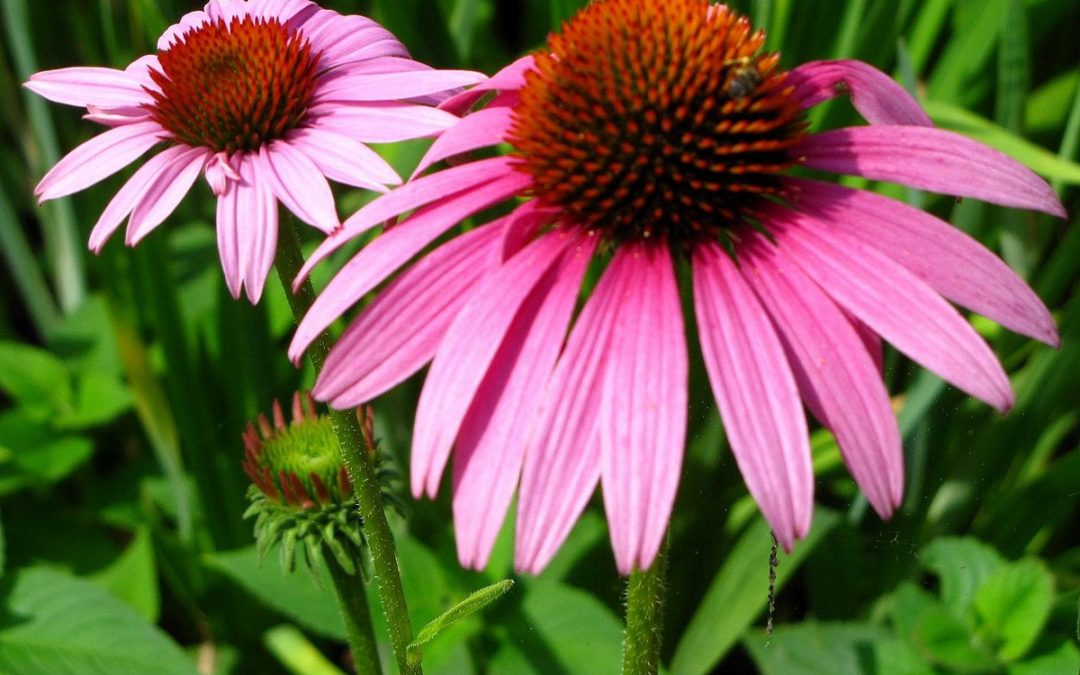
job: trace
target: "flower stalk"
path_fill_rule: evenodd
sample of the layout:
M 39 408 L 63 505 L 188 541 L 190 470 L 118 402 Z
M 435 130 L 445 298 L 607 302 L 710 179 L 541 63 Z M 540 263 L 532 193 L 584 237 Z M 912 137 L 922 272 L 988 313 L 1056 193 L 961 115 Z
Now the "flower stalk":
M 406 658 L 406 649 L 413 636 L 396 556 L 396 547 L 385 514 L 382 496 L 374 462 L 365 450 L 368 446 L 362 429 L 356 416 L 348 412 L 330 409 L 330 417 L 362 517 L 382 608 L 388 623 L 392 648 L 401 675 L 417 675 L 422 672 L 421 666 L 409 664 Z M 299 322 L 314 301 L 314 291 L 309 281 L 305 281 L 294 295 L 289 288 L 289 281 L 297 276 L 304 262 L 295 221 L 286 214 L 279 237 L 276 266 L 295 319 Z M 316 370 L 321 371 L 331 345 L 328 337 L 324 334 L 315 340 L 308 352 Z
M 627 582 L 626 635 L 624 641 L 622 673 L 626 675 L 655 675 L 659 669 L 663 627 L 663 612 L 668 554 L 668 537 L 665 535 L 664 543 L 649 569 L 644 571 L 634 569 Z
M 363 580 L 360 574 L 350 575 L 333 556 L 327 556 L 325 560 L 334 586 L 345 625 L 349 645 L 352 651 L 356 673 L 381 673 L 382 671 Z M 362 564 L 361 560 L 354 560 L 354 566 L 358 571 Z

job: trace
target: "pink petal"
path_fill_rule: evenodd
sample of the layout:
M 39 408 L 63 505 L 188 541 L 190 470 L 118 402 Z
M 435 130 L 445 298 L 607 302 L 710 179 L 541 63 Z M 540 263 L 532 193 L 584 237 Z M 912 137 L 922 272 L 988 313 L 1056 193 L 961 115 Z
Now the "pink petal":
M 231 182 L 223 194 L 218 197 L 216 215 L 216 230 L 219 254 L 227 286 L 233 299 L 239 299 L 243 282 L 244 272 L 239 237 L 240 222 L 243 218 L 242 203 L 250 202 L 252 188 L 240 182 Z
M 605 393 L 600 406 L 599 427 L 603 496 L 619 573 L 627 576 L 635 569 L 649 569 L 666 532 L 680 476 L 686 432 L 688 373 L 688 359 L 679 292 L 668 246 L 662 245 L 627 246 L 631 268 L 625 294 L 621 299 L 608 358 Z
M 135 206 L 142 198 L 147 189 L 163 171 L 174 165 L 178 155 L 188 150 L 182 146 L 172 146 L 153 156 L 130 177 L 107 205 L 92 230 L 89 240 L 89 249 L 98 254 L 108 239 L 130 213 Z
M 237 200 L 238 213 L 235 221 L 237 225 L 236 244 L 240 254 L 240 270 L 248 298 L 253 305 L 259 302 L 270 269 L 275 259 L 278 231 L 278 204 L 269 182 L 260 174 L 263 165 L 253 161 L 240 162 L 241 185 Z
M 481 73 L 463 70 L 432 70 L 379 74 L 351 74 L 334 78 L 321 85 L 317 90 L 315 96 L 317 101 L 345 101 L 366 102 L 403 100 L 437 93 L 484 81 L 487 77 Z
M 396 185 L 401 183 L 401 179 L 390 165 L 377 153 L 361 143 L 337 133 L 316 128 L 297 129 L 289 135 L 288 142 L 308 156 L 325 176 L 340 183 L 382 192 L 386 191 L 385 185 Z
M 299 325 L 289 349 L 290 358 L 297 363 L 306 348 L 338 317 L 407 261 L 436 238 L 465 218 L 504 199 L 520 189 L 521 174 L 515 172 L 503 176 L 477 190 L 462 192 L 415 213 L 411 217 L 382 234 L 350 260 L 319 295 L 312 307 Z
M 504 157 L 498 157 L 462 165 L 411 181 L 387 194 L 380 196 L 348 218 L 339 230 L 326 239 L 307 260 L 293 285 L 295 291 L 307 277 L 314 266 L 353 238 L 384 222 L 421 206 L 447 198 L 465 190 L 485 192 L 502 195 L 499 199 L 514 193 L 530 184 L 524 173 L 512 170 L 512 159 Z M 501 181 L 494 186 L 495 178 L 514 177 L 513 181 Z M 511 185 L 519 186 L 509 193 L 503 191 Z
M 940 296 L 906 269 L 875 249 L 811 217 L 781 208 L 773 208 L 765 217 L 764 222 L 788 257 L 796 261 L 831 297 L 901 351 L 957 387 L 1003 411 L 1011 407 L 1013 398 L 1009 380 L 989 347 L 963 318 Z
M 481 110 L 468 115 L 442 133 L 433 143 L 418 165 L 413 175 L 415 177 L 438 161 L 480 148 L 497 144 L 505 140 L 505 136 L 510 127 L 512 119 L 512 109 L 504 107 L 494 107 Z
M 564 351 L 542 393 L 540 402 L 529 427 L 521 483 L 516 531 L 515 568 L 523 572 L 540 573 L 565 539 L 593 492 L 600 475 L 600 446 L 597 421 L 604 387 L 606 368 L 615 319 L 623 297 L 628 293 L 634 264 L 625 247 L 620 247 L 587 302 L 572 331 Z
M 869 354 L 880 376 L 884 374 L 884 352 L 883 343 L 880 336 L 878 335 L 864 323 L 853 316 L 848 312 L 841 310 L 848 321 L 862 342 L 865 349 Z
M 475 229 L 454 239 L 423 258 L 396 278 L 357 316 L 332 349 L 314 389 L 315 397 L 341 409 L 357 406 L 380 395 L 416 372 L 433 357 L 438 345 L 477 281 L 486 274 L 496 259 L 494 254 L 499 242 L 501 223 L 492 223 Z
M 503 232 L 503 240 L 501 250 L 501 260 L 507 260 L 531 242 L 542 227 L 555 222 L 562 212 L 560 208 L 545 206 L 538 200 L 533 199 L 524 203 L 514 210 L 507 219 Z
M 765 312 L 725 251 L 712 242 L 698 245 L 693 258 L 694 300 L 703 357 L 734 457 L 750 492 L 785 549 L 790 550 L 795 540 L 807 535 L 812 515 L 814 480 L 811 464 L 806 421 L 800 405 L 795 382 L 780 342 Z
M 495 91 L 515 91 L 521 89 L 525 83 L 525 72 L 533 68 L 535 61 L 531 54 L 520 58 L 502 69 L 486 81 L 466 91 L 449 98 L 440 105 L 441 109 L 458 114 L 462 114 L 481 98 L 486 92 Z
M 994 149 L 955 133 L 934 128 L 907 126 L 872 126 L 840 129 L 811 135 L 794 152 L 804 157 L 807 165 L 816 169 L 899 183 L 918 188 L 961 197 L 970 197 L 1001 205 L 1037 210 L 1061 217 L 1066 215 L 1055 193 L 1047 183 L 1021 164 Z
M 792 69 L 787 76 L 786 84 L 795 87 L 794 96 L 803 108 L 810 108 L 842 94 L 849 94 L 856 110 L 871 124 L 933 126 L 932 122 L 920 105 L 906 90 L 886 74 L 867 64 L 856 60 L 834 60 L 803 63 Z
M 435 355 L 418 403 L 412 443 L 411 465 L 412 491 L 418 497 L 425 492 L 432 497 L 436 495 L 442 473 L 461 424 L 485 375 L 511 324 L 525 300 L 538 285 L 546 290 L 554 281 L 553 275 L 548 274 L 566 248 L 564 235 L 554 234 L 538 239 L 481 281 L 449 328 Z
M 100 134 L 77 147 L 59 161 L 43 178 L 35 189 L 35 193 L 41 202 L 72 194 L 96 183 L 125 167 L 162 140 L 165 134 L 161 127 L 153 122 L 141 122 L 111 129 Z
M 172 25 L 162 34 L 157 43 L 157 47 L 158 51 L 165 51 L 170 47 L 189 31 L 211 20 L 206 11 L 193 11 L 183 15 L 178 23 Z
M 527 424 L 523 422 L 532 418 L 560 351 L 579 292 L 580 285 L 596 245 L 596 237 L 578 240 L 562 257 L 556 270 L 554 283 L 543 293 L 533 292 L 513 321 L 478 390 L 459 431 L 454 456 L 454 488 L 453 505 L 458 554 L 461 565 L 478 569 L 486 565 L 517 485 L 525 454 Z
M 441 110 L 429 106 L 398 102 L 379 101 L 355 105 L 342 105 L 338 103 L 321 103 L 312 107 L 310 111 L 314 125 L 337 132 L 365 143 L 390 143 L 436 135 L 458 122 L 459 118 Z
M 142 107 L 106 108 L 100 108 L 91 104 L 87 109 L 88 113 L 84 115 L 82 119 L 105 126 L 114 127 L 129 125 L 150 120 L 151 116 L 147 109 Z
M 263 145 L 253 159 L 258 165 L 257 177 L 268 182 L 275 196 L 292 212 L 305 222 L 325 232 L 331 232 L 340 226 L 332 194 L 325 178 L 313 161 L 302 152 L 283 141 L 274 141 L 267 145 Z
M 993 253 L 962 231 L 924 211 L 876 194 L 817 181 L 801 180 L 794 183 L 797 187 L 796 204 L 830 226 L 872 246 L 902 265 L 942 295 L 956 303 L 988 317 L 1014 331 L 1056 346 L 1060 343 L 1054 321 L 1049 311 L 1030 287 Z
M 172 150 L 179 150 L 170 162 L 148 182 L 139 200 L 135 205 L 130 218 L 125 240 L 126 245 L 134 246 L 159 225 L 173 212 L 198 177 L 210 154 L 206 148 L 193 148 L 182 146 L 175 146 L 162 151 L 162 155 Z
M 343 65 L 368 59 L 388 56 L 409 57 L 408 51 L 391 33 L 377 23 L 366 17 L 355 15 L 341 15 L 330 10 L 322 10 L 302 24 L 302 32 L 312 44 L 313 52 L 322 52 L 321 66 L 325 69 L 339 67 Z
M 84 107 L 95 106 L 102 108 L 136 107 L 153 101 L 152 97 L 143 90 L 138 80 L 124 71 L 100 67 L 73 67 L 35 73 L 24 86 L 42 97 L 58 103 Z
M 294 21 L 298 18 L 313 13 L 318 10 L 318 5 L 308 0 L 251 0 L 251 13 L 255 16 L 278 19 L 280 21 Z
M 816 417 L 833 432 L 849 469 L 879 515 L 887 519 L 901 502 L 903 490 L 903 457 L 900 434 L 888 395 L 877 368 L 858 335 L 842 312 L 808 276 L 782 255 L 782 251 L 757 234 L 738 250 L 742 272 L 771 316 L 787 349 L 790 365 L 803 398 Z

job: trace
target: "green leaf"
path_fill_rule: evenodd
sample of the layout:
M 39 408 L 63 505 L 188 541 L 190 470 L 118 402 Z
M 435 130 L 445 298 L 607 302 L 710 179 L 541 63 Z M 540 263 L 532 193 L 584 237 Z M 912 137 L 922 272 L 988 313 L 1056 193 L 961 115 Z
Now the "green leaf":
M 926 658 L 939 665 L 960 673 L 981 673 L 996 670 L 998 665 L 996 660 L 976 643 L 971 629 L 963 622 L 943 606 L 931 608 L 922 614 L 915 629 L 913 637 L 916 645 Z
M 945 607 L 936 597 L 911 581 L 903 581 L 891 596 L 892 607 L 891 616 L 893 624 L 898 634 L 904 638 L 911 638 L 923 614 L 933 609 Z
M 72 409 L 65 414 L 58 416 L 54 423 L 56 428 L 78 430 L 102 425 L 114 419 L 131 408 L 133 400 L 128 388 L 114 376 L 92 371 L 78 378 L 76 384 L 76 393 Z
M 767 522 L 758 517 L 736 542 L 728 557 L 710 585 L 677 646 L 671 665 L 671 673 L 681 675 L 707 673 L 718 663 L 765 607 L 767 603 L 768 557 L 772 540 Z M 778 592 L 803 561 L 838 521 L 838 515 L 824 509 L 816 509 L 811 530 L 806 539 L 798 543 L 791 555 L 782 557 L 776 572 L 776 587 Z
M 126 605 L 89 582 L 46 568 L 22 569 L 0 584 L 3 612 L 0 616 L 0 672 L 25 675 L 192 675 L 197 673 L 194 663 L 159 629 L 145 621 Z
M 1008 670 L 1008 675 L 1057 675 L 1067 673 L 1080 673 L 1080 648 L 1070 640 L 1063 640 L 1058 648 L 1049 653 L 1022 663 L 1011 665 Z
M 6 555 L 5 551 L 6 543 L 4 533 L 2 520 L 0 520 L 0 579 L 2 579 L 4 575 L 6 562 Z
M 419 665 L 422 660 L 422 647 L 436 638 L 441 632 L 458 621 L 471 615 L 481 610 L 498 599 L 513 587 L 515 581 L 507 579 L 487 586 L 476 591 L 432 620 L 420 630 L 415 639 L 408 645 L 407 654 L 410 664 Z
M 0 389 L 7 393 L 21 405 L 32 411 L 37 417 L 48 418 L 53 413 L 67 411 L 70 407 L 73 395 L 68 368 L 56 357 L 47 351 L 25 344 L 13 342 L 0 342 Z
M 998 647 L 997 651 L 998 657 L 1007 662 L 1018 660 L 1028 651 L 1040 634 L 1050 614 L 1053 598 L 1053 580 L 1049 572 L 1041 562 L 1033 559 L 1026 559 L 999 568 L 982 584 L 975 596 L 973 605 L 983 627 L 989 631 Z
M 971 605 L 977 591 L 986 579 L 1005 562 L 994 549 L 973 538 L 961 538 L 946 537 L 935 540 L 924 549 L 921 562 L 925 568 L 934 572 L 940 578 L 942 599 L 956 617 L 963 616 Z
M 746 636 L 742 642 L 763 675 L 863 675 L 870 672 L 879 675 L 921 674 L 926 672 L 926 666 L 913 649 L 884 629 L 870 624 L 806 622 L 777 628 L 768 644 L 755 636 Z
M 92 580 L 100 587 L 108 591 L 131 606 L 147 621 L 156 622 L 159 617 L 160 605 L 156 567 L 152 540 L 148 528 L 139 528 L 135 537 L 122 554 L 108 567 L 92 576 Z
M 302 632 L 289 625 L 282 625 L 268 630 L 264 635 L 264 642 L 269 650 L 288 671 L 297 675 L 345 675 L 312 644 Z
M 925 100 L 922 104 L 935 123 L 945 128 L 953 130 L 987 144 L 1012 157 L 1043 177 L 1071 184 L 1080 184 L 1080 164 L 1060 157 L 1042 147 L 1031 142 L 976 114 L 959 107 L 937 100 Z
M 346 633 L 335 596 L 328 584 L 321 588 L 317 587 L 307 574 L 282 575 L 273 550 L 268 554 L 265 562 L 261 565 L 254 547 L 207 555 L 206 561 L 209 566 L 222 572 L 269 607 L 274 608 L 313 632 L 345 642 Z

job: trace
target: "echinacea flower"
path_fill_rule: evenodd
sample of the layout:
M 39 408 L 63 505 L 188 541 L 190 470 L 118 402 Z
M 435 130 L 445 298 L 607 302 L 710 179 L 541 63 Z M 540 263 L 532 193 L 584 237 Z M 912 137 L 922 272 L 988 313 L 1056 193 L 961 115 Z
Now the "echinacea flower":
M 456 116 L 420 103 L 433 103 L 432 96 L 483 80 L 483 75 L 465 71 L 438 71 L 411 60 L 405 47 L 376 22 L 361 16 L 344 16 L 305 0 L 210 0 L 201 11 L 188 12 L 159 38 L 157 54 L 140 57 L 123 71 L 98 67 L 74 67 L 35 73 L 25 86 L 54 102 L 87 107 L 86 118 L 110 128 L 66 155 L 40 182 L 35 192 L 41 201 L 69 195 L 111 176 L 156 146 L 161 150 L 133 174 L 107 206 L 90 234 L 89 247 L 98 253 L 112 233 L 127 219 L 126 244 L 134 246 L 171 214 L 202 172 L 216 197 L 218 247 L 229 291 L 238 298 L 243 286 L 251 302 L 258 302 L 276 250 L 279 201 L 301 220 L 327 233 L 340 225 L 327 177 L 347 185 L 384 192 L 401 181 L 393 169 L 364 143 L 390 142 L 432 135 L 455 123 Z
M 596 0 L 570 20 L 542 53 L 522 59 L 441 107 L 461 112 L 496 94 L 437 139 L 420 166 L 507 141 L 511 156 L 477 159 L 415 179 L 357 211 L 310 259 L 304 273 L 347 240 L 395 216 L 417 209 L 358 253 L 327 286 L 299 327 L 290 350 L 294 359 L 337 317 L 457 222 L 493 204 L 525 198 L 511 213 L 450 240 L 398 275 L 364 308 L 336 344 L 316 385 L 315 396 L 341 408 L 374 398 L 431 361 L 416 414 L 411 465 L 413 493 L 434 495 L 453 449 L 453 504 L 460 562 L 483 567 L 517 486 L 516 568 L 536 573 L 550 560 L 600 482 L 617 565 L 622 574 L 651 565 L 665 533 L 680 474 L 687 424 L 688 354 L 677 267 L 687 266 L 703 358 L 734 456 L 751 494 L 786 549 L 809 530 L 814 488 L 805 415 L 799 401 L 836 437 L 847 466 L 879 515 L 888 518 L 902 500 L 902 442 L 879 367 L 881 338 L 957 387 L 1004 411 L 1014 402 L 1009 380 L 989 347 L 949 300 L 1053 346 L 1059 341 L 1051 315 L 1030 288 L 984 246 L 929 213 L 873 193 L 792 174 L 793 167 L 851 175 L 1064 216 L 1055 194 L 1042 179 L 1003 154 L 954 133 L 936 129 L 913 98 L 881 72 L 857 61 L 813 62 L 782 72 L 746 18 L 702 0 Z M 871 125 L 810 134 L 803 111 L 844 92 Z M 602 272 L 575 318 L 583 280 L 589 267 Z

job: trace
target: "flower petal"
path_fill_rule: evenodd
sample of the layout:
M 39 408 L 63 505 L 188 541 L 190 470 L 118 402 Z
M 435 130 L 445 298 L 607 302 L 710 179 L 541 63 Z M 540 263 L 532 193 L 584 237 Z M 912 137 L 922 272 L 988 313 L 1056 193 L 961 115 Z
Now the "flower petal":
M 596 238 L 586 238 L 571 246 L 560 260 L 553 284 L 542 293 L 533 292 L 513 321 L 478 390 L 459 431 L 454 456 L 454 488 L 453 505 L 458 554 L 461 565 L 478 569 L 485 566 L 515 491 L 524 459 L 528 425 L 522 422 L 532 418 L 559 354 L 579 292 L 580 285 L 596 245 Z
M 442 132 L 459 121 L 458 117 L 433 107 L 393 101 L 379 101 L 353 105 L 343 105 L 336 103 L 321 103 L 311 107 L 310 114 L 315 125 L 337 132 L 365 143 L 390 143 L 432 136 Z
M 184 14 L 178 23 L 170 25 L 158 40 L 157 45 L 158 52 L 167 50 L 177 41 L 191 30 L 208 22 L 210 18 L 206 11 L 198 10 Z
M 165 133 L 159 125 L 153 122 L 141 122 L 111 129 L 96 136 L 77 147 L 60 160 L 42 179 L 34 191 L 41 202 L 72 194 L 104 179 L 125 167 L 163 139 Z
M 198 177 L 210 155 L 208 149 L 176 146 L 162 151 L 162 155 L 172 150 L 178 150 L 162 171 L 158 172 L 146 186 L 142 195 L 132 211 L 125 239 L 127 246 L 134 246 L 159 225 L 173 212 Z
M 987 146 L 955 133 L 934 128 L 910 126 L 872 126 L 847 128 L 811 135 L 793 152 L 804 157 L 806 165 L 816 169 L 899 183 L 918 188 L 961 197 L 969 197 L 1007 206 L 1037 210 L 1061 217 L 1067 215 L 1052 188 L 1042 179 L 1015 160 Z
M 451 97 L 438 106 L 444 110 L 457 114 L 462 114 L 467 110 L 486 93 L 492 91 L 515 91 L 521 89 L 525 83 L 525 72 L 533 68 L 535 60 L 531 54 L 518 59 L 496 73 L 490 78 L 466 91 Z
M 240 222 L 243 218 L 241 201 L 249 201 L 248 195 L 242 193 L 250 192 L 253 188 L 238 181 L 229 183 L 224 193 L 218 197 L 216 213 L 216 230 L 219 254 L 227 286 L 233 299 L 239 299 L 243 282 L 244 274 L 239 237 Z
M 870 124 L 932 126 L 932 122 L 920 105 L 905 89 L 883 72 L 865 63 L 855 60 L 831 60 L 803 63 L 789 71 L 785 84 L 795 87 L 794 96 L 802 108 L 810 108 L 842 94 L 849 94 L 854 107 Z
M 391 166 L 377 153 L 361 143 L 337 133 L 316 128 L 297 129 L 289 135 L 288 142 L 308 156 L 325 176 L 340 183 L 381 192 L 386 192 L 385 185 L 396 185 L 401 183 L 401 179 Z
M 408 51 L 388 30 L 369 18 L 358 15 L 342 15 L 330 10 L 321 10 L 303 23 L 301 29 L 312 45 L 313 53 L 322 53 L 321 64 L 322 69 L 336 68 L 346 64 L 386 56 L 410 57 Z
M 351 101 L 360 102 L 395 101 L 424 96 L 479 83 L 488 78 L 481 73 L 464 70 L 431 70 L 377 74 L 348 74 L 328 80 L 317 89 L 314 97 L 319 101 Z
M 519 571 L 537 574 L 544 568 L 568 534 L 593 492 L 600 476 L 600 450 L 597 421 L 605 382 L 605 373 L 615 317 L 632 279 L 632 262 L 625 248 L 620 246 L 573 327 L 565 349 L 543 390 L 542 397 L 529 427 L 521 484 L 516 532 L 515 568 Z
M 314 388 L 314 395 L 339 409 L 357 406 L 381 394 L 410 376 L 431 360 L 441 340 L 475 284 L 495 262 L 502 223 L 496 222 L 472 230 L 440 247 L 403 272 L 373 299 L 355 319 L 331 350 Z
M 796 261 L 832 298 L 902 352 L 959 388 L 1003 411 L 1012 407 L 1013 396 L 1008 378 L 987 344 L 945 300 L 905 268 L 875 249 L 807 215 L 777 207 L 764 214 L 764 222 L 788 258 Z
M 184 152 L 185 148 L 181 146 L 175 146 L 166 149 L 152 157 L 129 178 L 105 208 L 91 232 L 89 239 L 89 247 L 94 253 L 99 253 L 108 239 L 141 200 L 147 189 L 163 171 L 174 164 L 177 156 Z
M 302 152 L 283 141 L 274 141 L 261 147 L 253 159 L 258 165 L 257 175 L 268 182 L 275 196 L 292 212 L 305 222 L 325 232 L 330 232 L 338 228 L 340 224 L 330 188 L 325 178 L 313 161 Z
M 964 232 L 924 211 L 873 193 L 822 182 L 800 179 L 794 183 L 796 204 L 830 226 L 875 248 L 905 267 L 943 296 L 956 303 L 996 321 L 1011 330 L 1057 346 L 1060 342 L 1052 316 L 1035 292 L 998 257 Z
M 605 389 L 599 413 L 599 438 L 601 450 L 601 479 L 612 544 L 620 574 L 628 575 L 635 569 L 649 569 L 664 537 L 679 482 L 686 434 L 688 371 L 688 358 L 679 291 L 667 245 L 630 247 L 631 280 L 619 308 L 608 358 Z
M 429 167 L 438 161 L 480 148 L 497 144 L 503 142 L 512 122 L 512 110 L 507 107 L 493 107 L 474 112 L 463 118 L 440 135 L 432 144 L 413 173 L 414 177 L 419 175 Z
M 819 420 L 833 432 L 849 469 L 879 515 L 887 519 L 901 502 L 903 490 L 903 455 L 898 425 L 878 369 L 858 334 L 844 314 L 815 283 L 764 238 L 756 234 L 738 249 L 742 273 L 772 317 L 787 351 L 789 362 L 804 401 Z
M 412 442 L 411 466 L 412 492 L 417 497 L 426 492 L 431 498 L 436 495 L 442 473 L 461 424 L 488 369 L 515 317 L 525 301 L 538 285 L 546 290 L 555 280 L 550 272 L 566 247 L 565 235 L 551 234 L 537 240 L 482 280 L 454 320 L 437 350 L 418 402 Z
M 806 420 L 801 408 L 795 382 L 780 342 L 765 312 L 727 254 L 717 244 L 710 242 L 699 245 L 692 260 L 694 301 L 703 357 L 734 457 L 750 492 L 785 549 L 790 550 L 796 539 L 805 536 L 809 529 L 812 513 L 814 480 L 811 465 Z
M 289 356 L 294 362 L 298 362 L 306 348 L 337 318 L 433 240 L 471 214 L 495 204 L 520 189 L 521 174 L 515 172 L 503 176 L 477 190 L 461 192 L 414 213 L 406 220 L 384 233 L 354 256 L 337 274 L 318 297 L 299 325 L 289 349 Z
M 258 173 L 262 170 L 262 165 L 252 161 L 240 162 L 240 173 L 244 189 L 238 194 L 237 203 L 240 215 L 237 219 L 236 243 L 240 253 L 240 272 L 243 276 L 247 296 L 253 305 L 259 302 L 268 275 L 276 254 L 278 231 L 278 204 L 269 181 Z
M 84 107 L 94 106 L 104 108 L 136 107 L 153 101 L 152 97 L 144 90 L 137 79 L 127 72 L 110 68 L 96 67 L 73 67 L 34 73 L 24 85 L 28 89 L 47 99 L 58 103 Z

